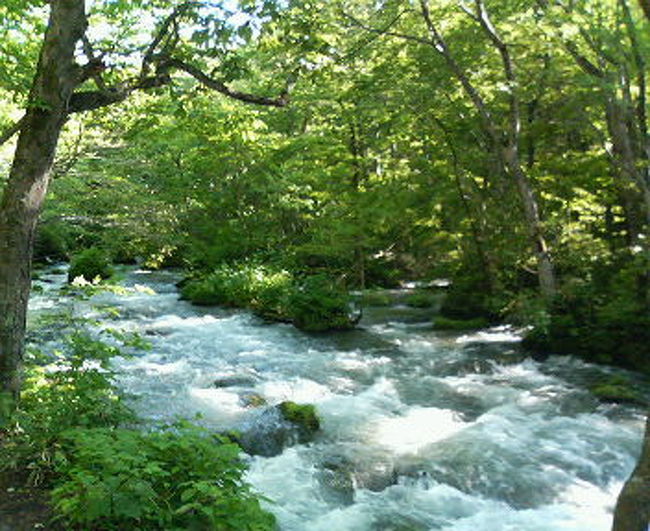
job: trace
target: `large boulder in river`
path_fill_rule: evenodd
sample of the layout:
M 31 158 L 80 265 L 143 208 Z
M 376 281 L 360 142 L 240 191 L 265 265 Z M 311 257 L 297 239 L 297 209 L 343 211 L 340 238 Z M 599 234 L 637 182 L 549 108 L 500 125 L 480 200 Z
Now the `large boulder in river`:
M 283 402 L 277 405 L 264 409 L 252 415 L 244 425 L 239 427 L 240 436 L 237 441 L 244 451 L 249 454 L 270 457 L 281 454 L 285 448 L 299 444 L 311 442 L 321 427 L 313 405 L 302 405 L 291 402 Z

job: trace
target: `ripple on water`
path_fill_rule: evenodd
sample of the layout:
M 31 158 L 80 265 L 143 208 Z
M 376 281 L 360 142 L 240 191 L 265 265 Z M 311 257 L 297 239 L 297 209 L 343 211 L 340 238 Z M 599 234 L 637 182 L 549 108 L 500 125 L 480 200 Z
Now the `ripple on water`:
M 145 332 L 152 343 L 152 350 L 118 362 L 121 386 L 138 396 L 136 407 L 144 415 L 159 421 L 202 412 L 206 423 L 222 430 L 242 422 L 256 410 L 242 402 L 242 395 L 258 396 L 272 405 L 285 400 L 316 403 L 323 431 L 313 444 L 289 448 L 275 458 L 251 457 L 248 478 L 256 489 L 274 501 L 268 505 L 284 531 L 371 531 L 444 529 L 454 531 L 595 531 L 608 529 L 615 496 L 639 453 L 642 425 L 640 411 L 627 406 L 600 406 L 586 387 L 606 375 L 621 372 L 552 356 L 544 365 L 522 358 L 515 329 L 495 328 L 465 335 L 435 332 L 429 323 L 399 322 L 398 313 L 415 320 L 415 315 L 401 310 L 367 320 L 367 328 L 348 333 L 306 335 L 286 325 L 269 325 L 243 311 L 194 307 L 178 299 L 172 284 L 177 277 L 140 272 L 126 274 L 127 285 L 149 284 L 157 294 L 138 293 L 134 296 L 106 294 L 78 304 L 78 312 L 87 315 L 95 303 L 118 305 L 122 315 L 105 326 Z M 32 307 L 44 312 L 57 305 L 56 290 L 44 285 L 45 291 L 32 300 Z M 648 394 L 648 384 L 632 374 L 633 381 Z

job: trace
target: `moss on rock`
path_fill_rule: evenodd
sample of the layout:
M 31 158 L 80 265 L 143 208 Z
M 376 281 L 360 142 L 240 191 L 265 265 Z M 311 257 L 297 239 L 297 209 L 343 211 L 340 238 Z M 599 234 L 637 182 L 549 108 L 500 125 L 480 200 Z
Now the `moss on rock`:
M 279 404 L 280 411 L 284 419 L 297 425 L 306 433 L 312 434 L 320 429 L 320 420 L 316 413 L 315 406 L 310 404 L 299 404 L 290 401 L 286 401 Z

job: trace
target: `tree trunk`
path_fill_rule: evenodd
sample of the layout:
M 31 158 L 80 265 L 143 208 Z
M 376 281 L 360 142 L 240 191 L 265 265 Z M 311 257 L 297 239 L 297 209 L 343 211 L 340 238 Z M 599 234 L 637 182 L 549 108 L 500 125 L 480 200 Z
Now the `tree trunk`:
M 58 0 L 51 3 L 51 12 L 30 96 L 28 109 L 22 124 L 13 163 L 0 205 L 0 420 L 14 405 L 20 389 L 21 371 L 24 349 L 24 339 L 28 298 L 30 289 L 32 245 L 36 223 L 47 189 L 52 165 L 60 133 L 68 113 L 67 105 L 79 78 L 79 68 L 74 59 L 75 46 L 87 27 L 83 0 Z
M 615 510 L 612 531 L 647 531 L 650 527 L 650 414 L 646 422 L 646 427 L 642 452 L 637 466 L 625 484 L 618 498 Z
M 507 169 L 514 179 L 523 207 L 530 241 L 535 253 L 538 280 L 541 294 L 548 299 L 552 298 L 556 291 L 556 280 L 553 266 L 544 235 L 538 204 L 533 189 L 517 155 L 514 148 L 505 149 L 504 157 Z
M 622 107 L 622 103 L 617 101 L 614 95 L 608 94 L 605 101 L 606 121 L 610 138 L 612 142 L 614 159 L 617 164 L 617 172 L 620 176 L 619 188 L 623 196 L 634 205 L 641 204 L 644 211 L 644 221 L 635 218 L 635 212 L 629 212 L 628 226 L 630 231 L 630 239 L 632 243 L 638 242 L 643 231 L 643 223 L 650 223 L 650 191 L 643 171 L 638 166 L 638 161 L 642 159 L 642 154 L 636 152 L 633 134 L 627 122 L 625 111 Z M 630 195 L 636 195 L 636 198 L 630 198 Z M 631 208 L 631 205 L 623 205 L 627 208 Z

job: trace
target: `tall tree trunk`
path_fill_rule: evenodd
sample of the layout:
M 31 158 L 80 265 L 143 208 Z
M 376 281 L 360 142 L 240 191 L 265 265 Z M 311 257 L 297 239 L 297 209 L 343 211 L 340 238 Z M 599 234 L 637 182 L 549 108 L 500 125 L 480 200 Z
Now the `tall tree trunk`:
M 537 273 L 541 294 L 550 299 L 556 293 L 556 280 L 553 266 L 545 238 L 537 200 L 532 186 L 528 177 L 522 167 L 516 147 L 511 147 L 504 150 L 504 156 L 506 167 L 514 180 L 523 206 L 529 237 L 535 252 L 537 267 Z
M 612 531 L 647 531 L 650 527 L 650 414 L 646 422 L 646 427 L 642 452 L 638 464 L 619 495 L 615 510 Z
M 57 0 L 52 2 L 49 20 L 29 100 L 29 106 L 21 126 L 13 163 L 0 205 L 0 419 L 12 408 L 19 393 L 28 297 L 30 289 L 32 247 L 36 223 L 47 189 L 52 165 L 60 133 L 68 113 L 67 106 L 73 90 L 79 81 L 79 68 L 74 59 L 76 44 L 82 36 L 86 27 L 84 0 Z

